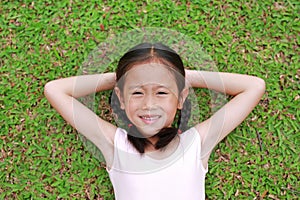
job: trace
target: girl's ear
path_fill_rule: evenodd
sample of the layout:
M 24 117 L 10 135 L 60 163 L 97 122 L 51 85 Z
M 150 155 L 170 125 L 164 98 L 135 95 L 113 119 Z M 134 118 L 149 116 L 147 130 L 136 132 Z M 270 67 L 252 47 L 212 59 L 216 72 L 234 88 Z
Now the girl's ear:
M 187 97 L 189 93 L 189 89 L 188 88 L 184 88 L 181 93 L 179 97 L 178 106 L 177 108 L 180 109 L 184 108 L 183 107 L 183 103 L 184 105 L 185 100 Z
M 123 111 L 125 109 L 124 100 L 122 96 L 121 91 L 118 87 L 115 87 L 114 89 L 117 96 L 119 100 L 120 104 L 120 107 Z

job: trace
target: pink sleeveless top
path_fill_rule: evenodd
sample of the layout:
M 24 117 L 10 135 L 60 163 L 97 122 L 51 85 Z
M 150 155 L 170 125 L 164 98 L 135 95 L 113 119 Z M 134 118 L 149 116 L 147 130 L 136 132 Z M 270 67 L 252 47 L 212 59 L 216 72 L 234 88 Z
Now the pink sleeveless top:
M 108 172 L 113 186 L 116 200 L 198 200 L 205 199 L 205 176 L 208 170 L 203 167 L 200 157 L 201 155 L 201 144 L 200 137 L 196 129 L 192 128 L 179 135 L 180 137 L 180 143 L 175 151 L 167 158 L 159 160 L 150 157 L 146 155 L 139 154 L 135 148 L 131 145 L 127 139 L 127 134 L 125 130 L 118 128 L 114 140 L 114 159 L 112 167 Z

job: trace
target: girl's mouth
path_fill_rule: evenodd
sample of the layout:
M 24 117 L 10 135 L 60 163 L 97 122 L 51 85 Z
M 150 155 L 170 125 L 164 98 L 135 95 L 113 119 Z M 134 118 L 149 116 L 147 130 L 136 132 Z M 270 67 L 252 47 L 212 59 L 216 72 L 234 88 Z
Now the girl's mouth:
M 160 117 L 159 115 L 144 115 L 140 116 L 140 117 L 145 124 L 151 124 L 157 121 Z

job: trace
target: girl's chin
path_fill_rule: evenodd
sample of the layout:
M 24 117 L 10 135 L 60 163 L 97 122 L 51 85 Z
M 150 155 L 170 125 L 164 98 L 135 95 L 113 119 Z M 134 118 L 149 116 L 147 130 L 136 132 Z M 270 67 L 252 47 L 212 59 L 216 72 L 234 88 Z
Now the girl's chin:
M 150 138 L 155 136 L 161 129 L 161 128 L 159 129 L 151 127 L 144 127 L 142 128 L 137 128 L 139 131 L 144 137 L 145 138 Z

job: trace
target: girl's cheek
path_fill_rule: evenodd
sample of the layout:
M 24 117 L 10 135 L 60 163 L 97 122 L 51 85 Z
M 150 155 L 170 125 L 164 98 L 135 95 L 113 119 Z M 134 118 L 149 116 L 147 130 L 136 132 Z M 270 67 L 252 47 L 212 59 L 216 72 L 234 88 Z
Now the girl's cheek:
M 133 109 L 137 108 L 141 106 L 141 104 L 140 100 L 136 99 L 133 99 L 129 100 L 128 104 L 131 109 Z

